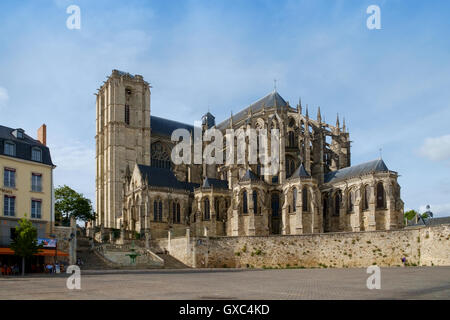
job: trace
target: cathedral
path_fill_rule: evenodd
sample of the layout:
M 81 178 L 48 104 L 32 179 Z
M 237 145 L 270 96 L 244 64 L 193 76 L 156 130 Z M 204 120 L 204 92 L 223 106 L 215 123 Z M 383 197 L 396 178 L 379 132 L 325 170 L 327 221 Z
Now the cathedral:
M 114 70 L 96 94 L 97 117 L 96 122 L 96 226 L 104 229 L 121 229 L 129 240 L 137 234 L 147 239 L 166 238 L 169 230 L 176 236 L 185 235 L 187 229 L 192 236 L 266 236 L 274 234 L 292 235 L 331 232 L 399 229 L 403 227 L 403 202 L 400 197 L 400 187 L 397 181 L 398 173 L 390 170 L 381 158 L 357 165 L 351 165 L 351 141 L 344 121 L 341 125 L 338 117 L 335 126 L 324 122 L 319 108 L 315 119 L 309 117 L 308 107 L 304 108 L 300 101 L 294 108 L 276 90 L 219 123 L 209 111 L 205 114 L 199 127 L 151 115 L 151 86 L 140 76 Z M 264 174 L 259 163 L 205 164 L 176 164 L 170 159 L 175 143 L 171 138 L 173 130 L 182 128 L 192 133 L 197 129 L 203 131 L 214 128 L 225 134 L 226 130 L 279 129 L 279 171 L 275 174 Z

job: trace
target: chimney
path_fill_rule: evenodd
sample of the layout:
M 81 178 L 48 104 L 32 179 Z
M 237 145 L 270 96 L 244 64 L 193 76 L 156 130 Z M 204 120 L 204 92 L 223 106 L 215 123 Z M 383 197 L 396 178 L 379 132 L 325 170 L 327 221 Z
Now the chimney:
M 44 145 L 46 145 L 46 136 L 47 136 L 46 132 L 46 128 L 47 128 L 45 124 L 44 124 L 38 129 L 37 133 L 38 141 L 39 141 Z

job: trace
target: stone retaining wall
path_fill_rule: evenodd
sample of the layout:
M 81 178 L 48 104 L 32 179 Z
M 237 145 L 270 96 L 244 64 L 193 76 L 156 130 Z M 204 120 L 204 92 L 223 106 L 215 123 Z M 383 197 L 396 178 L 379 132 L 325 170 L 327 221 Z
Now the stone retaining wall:
M 450 265 L 450 225 L 439 226 L 415 228 L 391 231 L 351 232 L 297 235 L 258 237 L 249 237 L 179 238 L 159 242 L 155 240 L 160 247 L 164 247 L 173 256 L 187 265 L 198 268 L 209 267 L 258 268 L 315 267 L 365 267 L 375 264 L 379 266 L 394 266 L 402 264 L 401 260 L 404 256 L 409 265 Z

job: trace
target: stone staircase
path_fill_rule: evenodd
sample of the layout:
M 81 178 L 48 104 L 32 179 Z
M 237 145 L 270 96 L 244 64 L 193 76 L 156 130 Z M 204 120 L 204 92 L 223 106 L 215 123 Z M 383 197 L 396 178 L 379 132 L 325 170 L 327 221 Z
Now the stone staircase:
M 77 258 L 81 258 L 83 262 L 81 269 L 88 270 L 95 270 L 110 269 L 112 268 L 91 249 L 89 238 L 79 237 L 77 239 Z
M 113 263 L 96 250 L 91 248 L 90 240 L 85 237 L 77 237 L 77 258 L 81 258 L 83 264 L 81 267 L 82 270 L 100 270 L 115 269 L 119 269 L 126 268 Z M 191 268 L 172 256 L 164 252 L 160 252 L 155 255 L 164 260 L 164 269 L 180 269 Z
M 172 256 L 168 254 L 161 253 L 157 253 L 158 256 L 164 260 L 164 269 L 182 269 L 191 268 L 177 259 Z

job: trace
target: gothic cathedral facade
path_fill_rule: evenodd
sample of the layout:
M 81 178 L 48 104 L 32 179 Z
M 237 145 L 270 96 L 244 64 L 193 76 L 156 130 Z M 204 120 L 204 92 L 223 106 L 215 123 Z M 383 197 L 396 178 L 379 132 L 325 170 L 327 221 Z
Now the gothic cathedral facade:
M 263 236 L 273 234 L 298 234 L 349 231 L 367 231 L 403 228 L 403 206 L 397 172 L 389 170 L 383 160 L 379 159 L 352 166 L 349 135 L 345 123 L 341 126 L 338 117 L 335 126 L 322 121 L 319 107 L 316 119 L 311 118 L 300 102 L 294 108 L 274 91 L 217 125 L 214 116 L 209 112 L 202 117 L 201 131 L 216 128 L 225 134 L 226 130 L 279 129 L 280 171 L 275 175 L 262 174 L 260 164 L 174 164 L 170 158 L 175 143 L 171 140 L 172 131 L 181 128 L 194 133 L 194 126 L 150 115 L 151 87 L 141 76 L 114 70 L 97 92 L 96 160 L 97 164 L 96 187 L 96 225 L 105 229 L 122 229 L 130 239 L 137 233 L 150 239 L 165 237 L 169 230 L 179 235 L 185 234 L 188 228 L 193 236 Z

